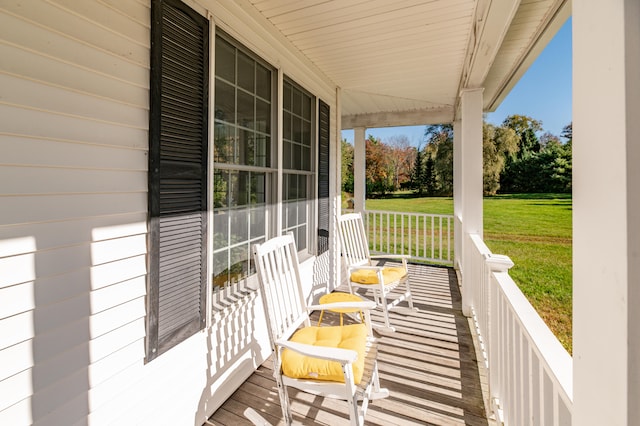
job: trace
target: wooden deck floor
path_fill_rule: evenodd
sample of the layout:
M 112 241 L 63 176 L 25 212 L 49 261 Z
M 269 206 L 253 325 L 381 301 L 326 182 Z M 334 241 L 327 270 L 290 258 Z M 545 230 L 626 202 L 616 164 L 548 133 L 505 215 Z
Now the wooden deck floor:
M 420 310 L 416 313 L 392 313 L 392 323 L 396 328 L 396 333 L 377 333 L 380 340 L 378 359 L 381 385 L 390 389 L 390 398 L 372 402 L 366 415 L 366 425 L 487 425 L 475 350 L 467 321 L 461 311 L 461 299 L 455 273 L 451 268 L 410 265 L 414 303 Z M 269 359 L 212 416 L 207 423 L 213 425 L 234 425 L 251 424 L 243 414 L 248 406 L 273 425 L 282 424 L 282 416 Z M 304 425 L 336 425 L 349 424 L 345 402 L 315 396 L 289 389 L 294 421 Z M 372 313 L 372 320 L 380 320 L 379 314 Z

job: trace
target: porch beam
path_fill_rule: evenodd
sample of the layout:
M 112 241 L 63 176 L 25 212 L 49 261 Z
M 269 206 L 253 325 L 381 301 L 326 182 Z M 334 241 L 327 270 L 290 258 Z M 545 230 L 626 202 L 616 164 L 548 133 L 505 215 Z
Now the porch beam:
M 465 72 L 462 87 L 482 87 L 485 79 L 495 59 L 503 40 L 520 5 L 520 0 L 478 0 L 474 22 L 474 33 L 478 36 L 470 38 Z
M 453 106 L 447 106 L 440 108 L 432 108 L 415 110 L 403 112 L 386 112 L 362 114 L 342 115 L 342 129 L 354 129 L 359 127 L 370 128 L 423 125 L 447 123 L 452 121 L 453 117 Z
M 573 425 L 600 424 L 629 426 L 637 423 L 640 416 L 640 280 L 640 168 L 640 145 L 637 140 L 640 133 L 640 29 L 640 3 L 636 0 L 612 0 L 605 2 L 573 0 L 573 127 L 574 131 L 573 162 L 573 356 L 574 363 Z M 602 226 L 601 233 L 594 229 L 594 223 Z
M 477 278 L 463 273 L 470 271 L 472 258 L 471 252 L 472 248 L 468 245 L 468 239 L 463 237 L 469 234 L 475 234 L 483 238 L 483 154 L 482 150 L 483 96 L 483 89 L 466 89 L 461 92 L 461 153 L 460 162 L 461 184 L 459 188 L 461 195 L 462 229 L 462 246 L 463 278 L 462 307 L 463 313 L 467 316 L 471 316 L 471 293 L 470 288 L 472 280 Z
M 356 127 L 354 130 L 354 160 L 353 164 L 354 174 L 354 208 L 355 212 L 363 212 L 365 208 L 366 186 L 366 152 L 365 137 L 366 127 Z

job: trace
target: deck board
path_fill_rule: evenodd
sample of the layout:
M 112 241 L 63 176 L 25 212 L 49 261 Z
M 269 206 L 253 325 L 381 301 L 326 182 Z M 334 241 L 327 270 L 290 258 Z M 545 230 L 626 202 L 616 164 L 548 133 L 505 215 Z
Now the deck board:
M 410 264 L 414 305 L 419 308 L 418 312 L 399 311 L 390 313 L 392 324 L 397 330 L 393 333 L 375 330 L 379 339 L 378 360 L 381 385 L 390 389 L 390 398 L 371 402 L 366 418 L 366 425 L 462 425 L 487 426 L 475 349 L 467 320 L 461 313 L 461 299 L 455 273 L 451 268 Z M 249 406 L 273 425 L 283 424 L 278 395 L 272 373 L 272 362 L 268 359 L 206 422 L 211 425 L 250 425 L 243 411 Z M 348 424 L 347 402 L 320 397 L 289 389 L 294 422 L 306 425 L 335 425 Z M 382 322 L 382 314 L 378 311 L 372 313 L 372 321 Z M 327 313 L 323 322 L 337 321 L 337 315 Z

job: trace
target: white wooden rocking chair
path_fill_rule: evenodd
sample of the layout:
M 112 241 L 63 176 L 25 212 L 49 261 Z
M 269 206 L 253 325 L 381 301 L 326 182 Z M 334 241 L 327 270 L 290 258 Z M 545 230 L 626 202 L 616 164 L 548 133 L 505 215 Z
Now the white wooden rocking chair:
M 355 288 L 362 288 L 373 291 L 374 300 L 382 308 L 384 317 L 384 325 L 382 329 L 395 332 L 395 328 L 391 326 L 389 318 L 389 311 L 398 307 L 400 303 L 406 300 L 410 310 L 417 311 L 413 304 L 407 265 L 407 259 L 411 256 L 390 254 L 371 256 L 361 213 L 351 213 L 340 216 L 338 220 L 342 255 L 348 269 L 348 278 L 349 290 L 352 294 Z M 375 266 L 372 260 L 377 258 L 398 259 L 402 261 L 402 267 Z M 405 284 L 405 291 L 389 303 L 387 300 L 390 296 L 390 292 L 401 284 Z
M 268 322 L 274 361 L 274 372 L 285 422 L 288 426 L 292 423 L 287 387 L 292 387 L 314 394 L 346 400 L 349 406 L 350 425 L 363 425 L 369 400 L 387 397 L 389 393 L 387 389 L 380 388 L 377 366 L 377 345 L 371 331 L 369 309 L 375 308 L 375 303 L 370 301 L 351 303 L 339 303 L 307 306 L 302 290 L 296 246 L 292 235 L 288 234 L 254 246 L 253 251 Z M 309 313 L 313 311 L 333 308 L 357 308 L 364 311 L 365 323 L 336 326 L 315 327 L 310 325 Z

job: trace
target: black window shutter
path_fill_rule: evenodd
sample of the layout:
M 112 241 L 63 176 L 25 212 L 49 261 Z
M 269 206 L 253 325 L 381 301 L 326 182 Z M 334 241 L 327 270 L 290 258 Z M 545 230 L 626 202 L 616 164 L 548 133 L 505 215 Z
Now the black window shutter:
M 330 162 L 329 158 L 330 148 L 330 107 L 321 100 L 319 101 L 318 126 L 319 130 L 318 139 L 318 251 L 318 255 L 324 253 L 329 249 L 330 200 L 329 191 L 329 176 Z
M 178 0 L 152 0 L 149 168 L 149 267 L 147 335 L 147 361 L 151 360 L 205 327 L 206 276 L 207 196 L 209 24 L 206 19 Z

